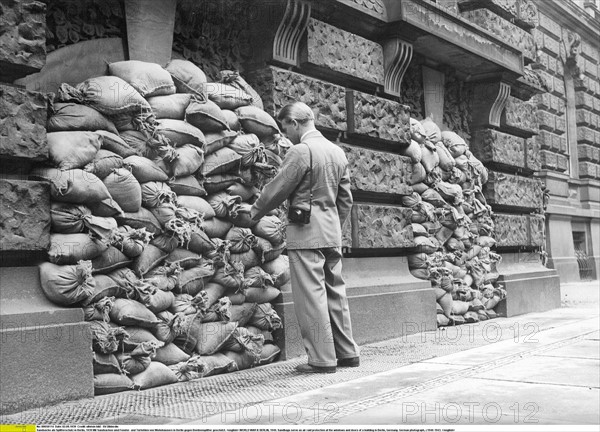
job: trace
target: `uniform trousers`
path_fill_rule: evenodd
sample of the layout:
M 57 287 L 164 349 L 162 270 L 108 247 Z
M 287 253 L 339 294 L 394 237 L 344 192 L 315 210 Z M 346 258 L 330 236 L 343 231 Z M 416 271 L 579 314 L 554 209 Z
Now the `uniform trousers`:
M 341 248 L 337 247 L 314 249 L 288 249 L 291 276 L 292 292 L 296 314 L 300 327 L 301 334 L 308 357 L 308 365 L 325 367 L 336 366 L 336 359 L 345 359 L 359 356 L 359 350 L 352 336 L 351 323 L 345 284 L 342 275 L 342 261 Z

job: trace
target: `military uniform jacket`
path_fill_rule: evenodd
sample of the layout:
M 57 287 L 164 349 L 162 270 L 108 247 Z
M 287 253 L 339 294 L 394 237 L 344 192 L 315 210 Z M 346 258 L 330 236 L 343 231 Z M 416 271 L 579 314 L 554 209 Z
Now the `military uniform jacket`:
M 279 206 L 288 198 L 289 205 L 308 210 L 310 201 L 309 146 L 312 153 L 312 189 L 313 195 L 310 224 L 290 223 L 287 227 L 287 249 L 312 249 L 341 246 L 341 233 L 342 227 L 350 212 L 353 200 L 350 188 L 348 161 L 343 150 L 328 140 L 316 129 L 305 134 L 302 138 L 302 142 L 291 147 L 285 157 L 279 172 L 264 188 L 259 198 L 252 207 L 252 218 L 258 219 Z

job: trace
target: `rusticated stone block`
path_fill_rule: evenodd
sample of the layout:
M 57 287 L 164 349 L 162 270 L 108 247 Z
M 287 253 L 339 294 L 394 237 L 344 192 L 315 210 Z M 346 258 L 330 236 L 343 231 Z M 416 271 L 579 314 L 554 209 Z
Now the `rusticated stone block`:
M 477 158 L 483 162 L 489 162 L 500 163 L 521 168 L 525 167 L 525 147 L 526 139 L 514 136 L 491 129 L 483 129 L 476 131 L 472 138 L 470 149 Z
M 353 190 L 369 192 L 385 193 L 403 195 L 408 195 L 412 193 L 412 188 L 406 183 L 412 173 L 412 164 L 410 158 L 387 152 L 374 151 L 369 149 L 341 144 L 340 146 L 346 153 L 349 162 L 352 187 Z
M 248 75 L 248 80 L 262 97 L 265 111 L 275 117 L 281 108 L 291 102 L 300 101 L 311 107 L 316 114 L 316 126 L 343 131 L 347 129 L 347 117 L 345 93 L 345 88 L 327 82 L 311 78 L 300 74 L 275 67 L 269 67 Z
M 586 127 L 578 127 L 577 130 L 577 138 L 578 144 L 594 144 L 595 135 L 595 131 L 593 129 Z
M 414 240 L 411 223 L 412 209 L 401 207 L 363 204 L 354 204 L 352 215 L 353 235 L 353 248 L 406 248 L 414 246 Z
M 534 209 L 542 207 L 542 191 L 540 183 L 537 179 L 489 171 L 489 181 L 484 186 L 484 194 L 489 204 Z
M 540 151 L 541 157 L 541 165 L 543 169 L 545 169 L 556 170 L 557 166 L 557 154 L 550 151 L 542 150 Z
M 562 32 L 560 25 L 555 21 L 543 13 L 539 12 L 538 16 L 539 20 L 538 29 L 542 29 L 546 31 L 549 35 L 554 35 L 559 38 Z
M 3 1 L 0 5 L 0 82 L 12 82 L 29 74 L 39 71 L 44 65 L 46 61 L 46 25 L 46 6 L 42 1 L 28 0 L 15 0 L 13 1 Z
M 541 168 L 541 151 L 540 146 L 534 136 L 534 138 L 526 140 L 526 167 L 534 171 L 539 171 Z
M 556 118 L 555 127 L 555 131 L 559 134 L 563 134 L 566 130 L 566 120 L 565 115 L 557 115 Z
M 538 123 L 536 114 L 537 110 L 535 103 L 523 101 L 509 95 L 505 111 L 505 125 L 525 132 L 536 133 L 538 132 Z
M 585 178 L 592 179 L 597 178 L 598 171 L 597 166 L 598 165 L 591 162 L 579 162 L 579 174 L 580 178 Z
M 0 85 L 0 158 L 21 158 L 40 161 L 48 159 L 48 151 L 46 137 L 47 105 L 48 99 L 46 95 L 10 86 Z
M 495 224 L 495 238 L 497 242 L 497 246 L 502 247 L 529 246 L 529 219 L 527 215 L 518 215 L 497 213 L 493 216 Z
M 545 218 L 543 215 L 533 214 L 529 216 L 530 222 L 530 245 L 538 247 L 544 245 L 545 233 Z
M 48 183 L 20 180 L 5 179 L 0 181 L 0 251 L 40 251 L 49 248 L 50 232 L 50 191 Z
M 311 19 L 308 26 L 307 41 L 307 62 L 374 83 L 383 84 L 384 78 L 383 47 L 377 43 L 340 29 L 315 19 Z
M 581 55 L 586 58 L 596 63 L 600 63 L 600 53 L 598 48 L 588 42 L 584 40 L 583 39 L 581 46 Z
M 537 113 L 537 120 L 540 130 L 551 131 L 549 132 L 554 132 L 556 127 L 556 116 L 549 112 L 540 109 Z
M 347 96 L 348 118 L 348 132 L 401 143 L 408 145 L 410 142 L 410 109 L 408 106 L 383 98 L 352 90 L 347 90 Z
M 583 126 L 593 126 L 593 121 L 591 117 L 595 115 L 589 111 L 585 110 L 576 110 L 576 117 L 577 125 L 578 127 Z
M 600 149 L 597 148 L 590 145 L 582 144 L 578 144 L 577 149 L 578 147 L 578 158 L 580 161 L 599 162 L 600 160 Z
M 527 59 L 536 60 L 536 44 L 534 38 L 531 34 L 507 20 L 487 9 L 479 9 L 462 13 L 466 18 L 496 36 L 505 41 L 510 45 L 519 49 Z
M 568 170 L 569 164 L 569 160 L 568 156 L 562 154 L 558 154 L 557 157 L 557 166 L 556 170 L 560 172 L 565 172 Z
M 589 111 L 593 111 L 594 107 L 594 97 L 584 92 L 576 92 L 575 97 L 576 108 L 579 109 L 584 109 Z
M 361 9 L 370 14 L 378 16 L 384 19 L 386 10 L 383 0 L 350 0 L 355 6 Z

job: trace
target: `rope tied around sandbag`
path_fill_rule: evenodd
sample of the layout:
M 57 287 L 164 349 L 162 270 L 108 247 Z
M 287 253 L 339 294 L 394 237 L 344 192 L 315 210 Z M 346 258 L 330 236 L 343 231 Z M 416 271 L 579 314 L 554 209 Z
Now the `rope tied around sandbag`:
M 215 313 L 219 320 L 226 322 L 230 322 L 231 318 L 231 311 L 232 303 L 230 297 L 222 297 L 208 309 L 208 312 L 212 312 Z
M 174 372 L 177 377 L 178 381 L 187 381 L 199 378 L 203 376 L 206 372 L 206 366 L 203 362 L 200 356 L 194 356 L 183 362 L 178 363 L 175 365 L 169 367 Z
M 87 105 L 89 104 L 84 91 L 78 89 L 66 83 L 63 83 L 59 86 L 55 100 L 59 102 L 73 102 L 79 104 Z
M 176 217 L 171 219 L 165 223 L 165 229 L 173 235 L 178 241 L 179 246 L 186 247 L 191 240 L 192 234 L 197 230 L 201 230 L 190 223 L 179 218 Z

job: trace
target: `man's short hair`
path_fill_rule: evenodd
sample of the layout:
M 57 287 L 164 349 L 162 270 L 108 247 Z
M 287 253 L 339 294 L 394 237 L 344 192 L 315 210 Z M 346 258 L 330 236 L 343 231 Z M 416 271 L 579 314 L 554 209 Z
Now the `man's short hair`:
M 313 112 L 309 106 L 302 102 L 293 102 L 283 107 L 278 114 L 277 119 L 279 122 L 283 122 L 285 120 L 290 121 L 295 120 L 299 123 L 303 124 L 309 121 L 314 121 L 315 119 Z

